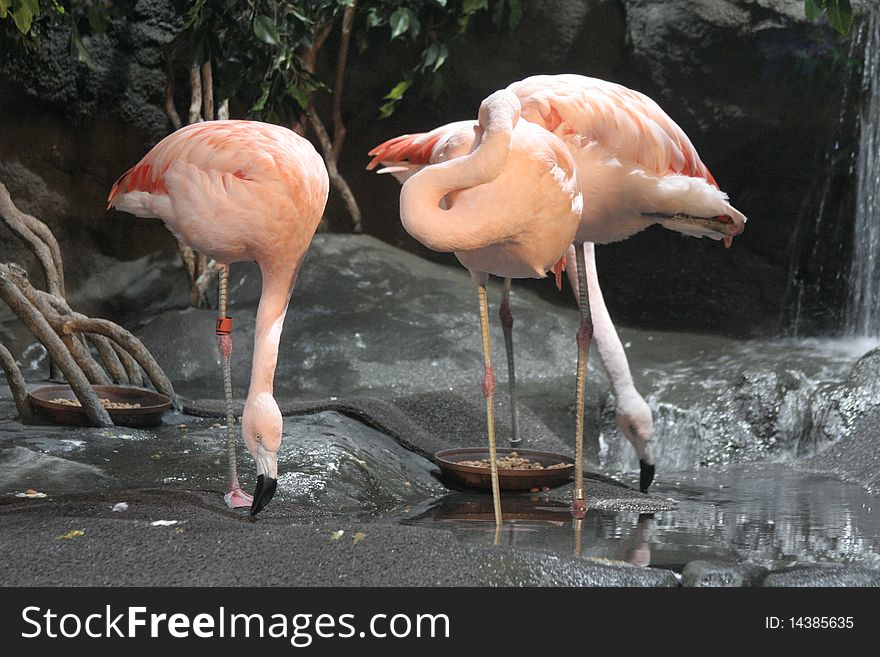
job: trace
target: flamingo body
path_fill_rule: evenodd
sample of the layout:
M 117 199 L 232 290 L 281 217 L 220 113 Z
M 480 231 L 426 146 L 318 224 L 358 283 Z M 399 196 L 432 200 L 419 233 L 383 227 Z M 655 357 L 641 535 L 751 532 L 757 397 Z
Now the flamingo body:
M 747 218 L 730 204 L 684 131 L 648 96 L 614 83 L 578 75 L 535 75 L 507 87 L 520 99 L 523 118 L 539 125 L 559 136 L 569 148 L 577 165 L 580 184 L 586 200 L 578 241 L 606 243 L 624 239 L 655 223 L 691 236 L 724 240 L 727 245 L 742 231 Z
M 323 161 L 309 142 L 284 127 L 252 121 L 226 120 L 206 122 L 189 125 L 164 138 L 114 185 L 108 201 L 109 206 L 143 217 L 159 217 L 177 238 L 194 249 L 226 264 L 243 261 L 274 262 L 278 253 L 290 253 L 283 258 L 288 266 L 304 253 L 320 220 L 328 193 L 329 184 Z
M 115 183 L 108 198 L 108 206 L 143 217 L 159 217 L 179 240 L 220 263 L 225 267 L 234 262 L 255 260 L 262 272 L 262 294 L 257 312 L 250 385 L 242 419 L 242 432 L 245 444 L 257 463 L 258 482 L 251 513 L 257 513 L 274 494 L 282 427 L 281 415 L 272 393 L 283 321 L 301 263 L 324 211 L 330 182 L 322 159 L 307 140 L 280 126 L 251 121 L 229 120 L 190 124 L 163 139 Z M 241 491 L 236 472 L 231 410 L 227 410 L 230 436 L 230 478 L 227 502 L 232 506 L 250 505 L 250 497 Z M 218 331 L 218 343 L 225 362 L 224 378 L 227 382 L 227 406 L 231 409 L 231 390 L 228 372 L 231 337 Z M 225 276 L 221 275 L 221 309 L 225 304 Z

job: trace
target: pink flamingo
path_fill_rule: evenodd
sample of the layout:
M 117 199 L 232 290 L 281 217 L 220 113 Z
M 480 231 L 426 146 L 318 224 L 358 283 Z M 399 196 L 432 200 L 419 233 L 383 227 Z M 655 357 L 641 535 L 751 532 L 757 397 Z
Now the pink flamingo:
M 507 87 L 520 98 L 522 117 L 553 132 L 565 142 L 575 160 L 585 201 L 576 241 L 583 243 L 579 258 L 574 246 L 567 255 L 567 270 L 582 313 L 582 323 L 578 334 L 579 352 L 578 376 L 585 372 L 589 341 L 594 337 L 616 393 L 618 425 L 635 448 L 640 460 L 640 489 L 646 491 L 653 479 L 655 466 L 650 442 L 653 426 L 650 409 L 634 387 L 625 354 L 604 305 L 596 274 L 592 242 L 610 242 L 624 239 L 656 223 L 685 234 L 723 240 L 727 247 L 743 229 L 746 218 L 730 205 L 684 132 L 650 98 L 620 85 L 576 75 L 532 77 Z M 387 171 L 402 180 L 425 165 L 460 156 L 469 149 L 471 121 L 445 125 L 427 133 L 397 137 L 373 149 L 369 169 L 381 162 Z M 512 342 L 512 315 L 509 308 L 509 279 L 501 307 L 510 376 L 514 439 L 518 440 Z M 582 463 L 584 398 L 579 395 L 576 437 L 577 462 Z M 582 509 L 582 468 L 576 469 L 575 510 Z
M 252 121 L 228 120 L 187 125 L 160 141 L 144 158 L 113 185 L 107 205 L 142 217 L 159 217 L 179 240 L 221 263 L 217 339 L 222 357 L 227 414 L 228 481 L 225 499 L 229 508 L 250 507 L 253 515 L 261 511 L 274 495 L 277 485 L 277 458 L 282 436 L 282 417 L 273 396 L 273 383 L 284 319 L 300 265 L 325 208 L 329 182 L 324 162 L 309 142 L 284 127 Z M 232 347 L 231 320 L 226 314 L 229 263 L 256 260 L 262 275 L 262 291 L 257 313 L 250 384 L 242 418 L 243 439 L 257 466 L 257 483 L 253 497 L 242 491 L 237 470 L 230 364 Z
M 625 239 L 655 223 L 686 235 L 721 240 L 727 248 L 744 228 L 747 218 L 730 204 L 684 131 L 649 97 L 621 85 L 594 78 L 571 74 L 532 76 L 507 87 L 520 99 L 523 118 L 553 132 L 565 142 L 576 162 L 579 182 L 586 200 L 577 240 L 581 242 L 607 243 Z M 651 444 L 637 424 L 633 435 L 627 434 L 636 449 L 640 462 L 640 488 L 645 492 L 654 478 L 655 466 Z M 572 281 L 581 306 L 590 295 L 579 293 L 586 285 L 578 266 L 578 279 Z M 579 266 L 582 259 L 574 258 Z
M 407 232 L 427 247 L 437 251 L 453 252 L 470 273 L 478 294 L 484 368 L 482 388 L 485 397 L 495 519 L 499 526 L 502 521 L 496 459 L 494 420 L 495 377 L 492 365 L 486 287 L 489 274 L 510 278 L 541 278 L 562 259 L 577 230 L 581 211 L 581 198 L 572 159 L 562 142 L 542 128 L 520 120 L 520 104 L 513 93 L 500 90 L 484 100 L 479 111 L 479 122 L 466 128 L 469 153 L 420 170 L 404 182 L 400 198 L 400 217 Z
M 594 326 L 594 336 L 601 359 L 609 376 L 615 394 L 617 423 L 622 433 L 633 444 L 642 461 L 645 454 L 654 465 L 649 443 L 653 430 L 653 420 L 650 408 L 635 388 L 626 354 L 605 305 L 596 270 L 593 245 L 586 242 L 583 247 L 589 294 L 589 304 Z M 426 166 L 466 155 L 473 147 L 475 121 L 459 121 L 441 126 L 427 133 L 400 136 L 382 144 L 371 151 L 373 159 L 366 167 L 371 170 L 382 163 L 379 173 L 391 173 L 399 182 L 403 183 Z M 505 278 L 499 314 L 503 330 L 507 360 L 512 432 L 511 447 L 521 444 L 519 428 L 517 394 L 512 334 L 513 316 L 510 307 L 511 278 Z M 576 299 L 579 296 L 574 259 L 576 249 L 572 244 L 566 256 L 566 268 Z M 641 487 L 644 493 L 650 483 L 642 475 Z

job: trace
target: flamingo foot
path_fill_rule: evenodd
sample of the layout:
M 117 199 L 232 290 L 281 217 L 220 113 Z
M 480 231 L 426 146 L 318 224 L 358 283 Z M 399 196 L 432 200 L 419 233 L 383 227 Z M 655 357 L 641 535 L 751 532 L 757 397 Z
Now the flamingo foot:
M 223 496 L 229 510 L 233 510 L 237 508 L 246 508 L 250 509 L 253 503 L 253 497 L 247 493 L 239 486 L 235 486 L 230 488 L 228 492 Z

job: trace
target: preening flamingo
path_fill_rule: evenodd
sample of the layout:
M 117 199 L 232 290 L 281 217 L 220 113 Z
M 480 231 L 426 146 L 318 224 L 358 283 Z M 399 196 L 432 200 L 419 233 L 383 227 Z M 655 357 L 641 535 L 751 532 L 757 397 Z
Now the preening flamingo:
M 593 245 L 585 242 L 584 249 L 591 315 L 594 323 L 594 337 L 601 360 L 609 376 L 616 400 L 616 419 L 621 432 L 633 444 L 641 459 L 647 452 L 653 465 L 649 444 L 653 429 L 652 413 L 649 406 L 635 388 L 625 351 L 606 308 L 597 275 Z M 429 132 L 397 137 L 375 148 L 370 154 L 374 157 L 366 168 L 373 169 L 381 164 L 380 173 L 391 173 L 401 184 L 426 166 L 463 156 L 470 152 L 474 141 L 474 129 L 478 124 L 473 121 L 459 121 L 441 126 Z M 511 279 L 506 278 L 499 314 L 503 330 L 508 366 L 508 381 L 510 396 L 512 436 L 510 442 L 513 447 L 521 442 L 518 419 L 515 368 L 512 340 L 513 317 L 510 306 Z M 576 280 L 575 247 L 571 246 L 566 258 L 567 271 L 576 299 L 579 293 Z M 643 475 L 642 488 L 647 489 L 647 484 Z
M 471 153 L 423 169 L 405 181 L 400 194 L 400 217 L 407 232 L 427 247 L 437 251 L 453 252 L 470 273 L 478 294 L 484 368 L 482 387 L 485 396 L 494 508 L 496 524 L 502 523 L 495 448 L 494 411 L 495 376 L 492 365 L 486 285 L 489 274 L 511 278 L 541 278 L 562 259 L 578 228 L 582 201 L 571 156 L 561 141 L 542 128 L 520 120 L 520 104 L 511 92 L 499 91 L 486 98 L 480 106 L 478 125 L 469 127 Z
M 632 384 L 625 355 L 604 308 L 604 301 L 594 302 L 592 296 L 601 296 L 595 274 L 587 285 L 587 269 L 596 270 L 590 242 L 605 243 L 624 239 L 656 223 L 687 235 L 720 239 L 729 247 L 734 236 L 742 232 L 747 218 L 730 205 L 686 134 L 651 98 L 620 85 L 579 75 L 533 76 L 508 87 L 520 100 L 522 117 L 553 132 L 565 142 L 575 161 L 584 198 L 583 211 L 577 238 L 584 248 L 568 252 L 568 270 L 583 318 L 579 334 L 579 376 L 586 366 L 585 357 L 594 328 L 601 355 L 615 385 L 618 402 L 618 422 L 640 459 L 640 488 L 645 492 L 653 479 L 655 466 L 650 443 L 652 425 L 649 409 Z M 460 154 L 469 122 L 460 122 L 418 135 L 403 135 L 373 149 L 371 167 L 380 162 L 399 178 L 410 174 L 411 169 Z M 512 352 L 512 320 L 507 297 L 510 285 L 506 280 L 501 311 L 511 375 L 512 409 L 515 413 L 515 383 Z M 578 396 L 577 461 L 582 459 L 584 399 Z M 582 468 L 577 467 L 575 492 L 576 506 Z M 599 321 L 594 321 L 590 311 L 600 309 Z
M 250 507 L 254 516 L 270 501 L 277 487 L 277 455 L 281 444 L 282 418 L 272 393 L 283 322 L 301 263 L 326 206 L 329 184 L 325 163 L 309 142 L 284 127 L 252 121 L 228 120 L 187 125 L 162 140 L 116 182 L 109 194 L 108 206 L 142 217 L 158 217 L 179 240 L 221 263 L 217 340 L 222 357 L 227 414 L 228 481 L 225 499 L 229 508 Z M 262 275 L 262 292 L 257 312 L 250 384 L 242 418 L 242 437 L 257 466 L 257 483 L 253 497 L 242 491 L 237 472 L 230 364 L 232 347 L 231 320 L 226 314 L 229 263 L 256 260 Z

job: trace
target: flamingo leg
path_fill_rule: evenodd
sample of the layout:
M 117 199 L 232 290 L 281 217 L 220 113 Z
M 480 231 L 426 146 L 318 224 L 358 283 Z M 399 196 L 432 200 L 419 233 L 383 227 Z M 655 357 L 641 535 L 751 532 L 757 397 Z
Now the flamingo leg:
M 514 447 L 520 446 L 521 438 L 519 432 L 517 395 L 512 334 L 513 318 L 510 308 L 509 300 L 511 287 L 511 278 L 504 278 L 504 290 L 499 312 L 504 337 L 507 360 L 509 388 L 509 397 L 512 433 L 509 446 Z
M 502 523 L 502 517 L 500 499 L 500 490 L 498 477 L 494 419 L 494 405 L 495 377 L 492 365 L 488 306 L 486 286 L 486 278 L 485 274 L 477 284 L 479 304 L 482 345 L 484 360 L 484 376 L 482 382 L 482 389 L 486 402 L 487 427 L 488 431 L 490 468 L 495 520 L 499 527 Z
M 231 370 L 231 356 L 233 344 L 231 334 L 231 318 L 227 317 L 229 264 L 222 264 L 219 269 L 219 292 L 217 334 L 218 347 L 222 361 L 225 401 L 226 409 L 228 470 L 227 491 L 224 497 L 229 509 L 246 507 L 251 508 L 253 497 L 242 490 L 237 471 L 236 434 L 234 419 Z
M 593 333 L 593 327 L 586 276 L 586 266 L 584 249 L 582 244 L 578 244 L 576 248 L 576 262 L 581 320 L 577 336 L 578 355 L 576 387 L 576 404 L 575 477 L 572 508 L 575 518 L 583 518 L 586 512 L 583 481 L 584 459 L 585 400 L 587 365 L 589 349 Z

